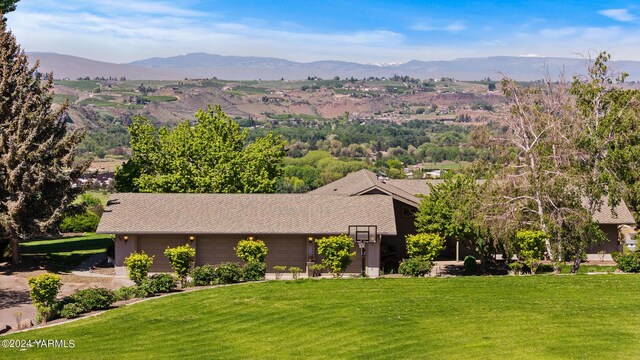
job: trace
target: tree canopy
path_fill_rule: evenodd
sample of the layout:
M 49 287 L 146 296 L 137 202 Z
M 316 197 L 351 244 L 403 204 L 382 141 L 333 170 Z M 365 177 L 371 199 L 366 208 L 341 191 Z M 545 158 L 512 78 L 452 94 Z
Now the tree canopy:
M 187 120 L 177 125 L 173 130 L 164 127 L 157 129 L 147 118 L 137 117 L 129 128 L 133 153 L 133 157 L 116 172 L 116 187 L 117 191 L 148 192 L 236 193 L 269 193 L 275 191 L 282 172 L 285 142 L 278 136 L 270 133 L 247 144 L 247 130 L 240 130 L 239 125 L 227 116 L 218 105 L 215 109 L 199 110 L 195 115 L 196 122 L 193 124 Z
M 44 82 L 42 75 L 36 71 L 36 67 L 30 68 L 26 54 L 20 48 L 11 32 L 7 31 L 5 20 L 0 18 L 0 239 L 11 239 L 12 245 L 13 262 L 19 262 L 19 242 L 49 231 L 59 221 L 65 208 L 75 200 L 81 189 L 72 187 L 72 183 L 79 178 L 88 166 L 88 162 L 74 167 L 74 153 L 84 134 L 74 132 L 68 132 L 64 115 L 66 105 L 58 106 L 53 104 L 52 75 Z
M 574 261 L 573 272 L 577 271 L 582 257 L 590 246 L 604 240 L 605 236 L 594 221 L 592 216 L 604 206 L 610 207 L 613 212 L 624 196 L 633 200 L 632 193 L 627 188 L 638 179 L 640 94 L 637 90 L 628 90 L 620 86 L 626 75 L 614 77 L 607 65 L 609 54 L 601 53 L 590 67 L 587 77 L 575 77 L 572 83 L 547 79 L 541 86 L 524 88 L 508 78 L 502 81 L 502 90 L 511 103 L 511 112 L 504 122 L 504 132 L 478 136 L 490 150 L 492 167 L 486 172 L 494 175 L 489 183 L 489 195 L 484 208 L 493 236 L 498 236 L 503 244 L 509 243 L 518 229 L 523 226 L 549 234 L 546 240 L 546 251 L 556 265 L 561 260 L 570 259 Z
M 0 0 L 0 13 L 5 14 L 16 10 L 16 3 L 20 0 Z

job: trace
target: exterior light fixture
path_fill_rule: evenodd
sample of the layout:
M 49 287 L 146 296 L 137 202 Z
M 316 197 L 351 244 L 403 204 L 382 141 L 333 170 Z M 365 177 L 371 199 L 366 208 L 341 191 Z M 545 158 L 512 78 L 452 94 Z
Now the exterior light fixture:
M 312 236 L 310 236 L 307 238 L 309 242 L 312 242 L 314 239 L 314 237 Z
M 194 235 L 190 235 L 188 239 L 189 239 L 189 241 L 193 242 L 195 240 L 195 236 Z
M 123 239 L 125 243 L 126 244 L 129 238 L 126 234 L 124 237 L 123 235 Z
M 254 238 L 253 236 L 249 236 L 248 238 L 251 242 L 252 240 L 253 242 Z

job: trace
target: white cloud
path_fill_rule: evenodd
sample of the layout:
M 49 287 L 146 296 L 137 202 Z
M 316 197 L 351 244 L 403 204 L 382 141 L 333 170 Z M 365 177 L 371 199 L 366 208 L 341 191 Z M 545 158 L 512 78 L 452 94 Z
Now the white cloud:
M 445 31 L 454 33 L 459 32 L 466 29 L 466 24 L 462 21 L 455 21 L 445 25 L 437 26 L 431 25 L 425 22 L 417 23 L 410 27 L 413 31 Z
M 635 20 L 636 16 L 630 13 L 628 9 L 605 9 L 607 10 L 602 10 L 598 12 L 598 13 L 602 15 L 621 22 L 630 22 Z

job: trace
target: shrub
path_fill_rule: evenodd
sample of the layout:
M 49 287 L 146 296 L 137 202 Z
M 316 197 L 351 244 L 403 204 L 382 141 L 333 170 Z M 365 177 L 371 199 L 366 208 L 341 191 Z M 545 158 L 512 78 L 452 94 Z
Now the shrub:
M 264 280 L 267 268 L 264 262 L 251 261 L 246 264 L 243 269 L 243 274 L 242 276 L 244 281 L 257 281 Z
M 124 286 L 114 291 L 114 296 L 116 301 L 130 300 L 131 299 L 143 297 L 146 295 L 135 286 L 134 286 L 126 287 L 128 286 Z
M 427 257 L 414 256 L 408 259 L 403 259 L 399 266 L 398 272 L 405 276 L 413 276 L 420 277 L 424 276 L 430 272 L 433 265 L 433 262 Z
M 78 317 L 81 314 L 85 312 L 85 309 L 80 305 L 76 303 L 70 302 L 72 303 L 68 303 L 63 306 L 60 312 L 60 316 L 69 319 Z
M 335 236 L 327 237 L 316 240 L 318 248 L 318 253 L 324 257 L 323 266 L 333 272 L 335 277 L 340 277 L 351 263 L 356 254 L 353 250 L 354 246 L 352 238 L 346 235 Z
M 516 233 L 516 241 L 518 254 L 518 258 L 522 260 L 524 264 L 528 266 L 532 274 L 535 274 L 541 262 L 546 248 L 546 240 L 548 239 L 548 235 L 541 231 L 521 230 Z
M 321 276 L 321 274 L 325 267 L 324 266 L 322 263 L 318 263 L 311 266 L 312 274 L 313 277 L 317 277 Z
M 264 262 L 267 254 L 268 250 L 265 244 L 262 240 L 255 239 L 245 239 L 239 241 L 237 246 L 235 248 L 237 256 L 241 259 L 246 263 L 253 262 Z
M 463 264 L 465 273 L 470 274 L 475 274 L 477 271 L 477 265 L 475 257 L 469 255 L 464 258 L 464 260 Z
M 242 269 L 240 265 L 236 263 L 225 263 L 219 264 L 216 268 L 216 275 L 220 284 L 228 284 L 240 282 L 242 275 Z
M 635 273 L 640 272 L 640 251 L 630 251 L 628 252 L 611 254 L 614 260 L 617 264 L 618 269 L 624 272 L 631 273 Z
M 275 277 L 276 279 L 280 279 L 281 278 L 281 274 L 286 271 L 286 266 L 274 266 L 273 269 L 275 273 Z
M 147 276 L 150 268 L 153 263 L 153 256 L 149 256 L 143 252 L 139 253 L 132 253 L 125 259 L 124 264 L 127 269 L 128 275 L 131 280 L 137 285 L 140 285 Z
M 522 273 L 523 265 L 523 264 L 517 261 L 510 263 L 509 266 L 510 270 L 512 271 L 514 275 L 519 275 Z
M 67 233 L 95 232 L 96 229 L 100 220 L 99 216 L 92 212 L 87 210 L 82 213 L 78 214 L 69 214 L 64 217 L 60 223 L 59 228 L 60 232 Z
M 195 267 L 191 273 L 191 277 L 193 281 L 193 285 L 198 286 L 206 286 L 215 284 L 217 281 L 217 276 L 216 269 L 211 265 L 207 264 L 200 267 Z
M 37 322 L 45 322 L 51 319 L 54 314 L 53 308 L 56 303 L 56 298 L 61 286 L 61 280 L 60 276 L 48 273 L 47 273 L 34 277 L 28 277 L 28 283 L 30 287 L 30 296 L 38 312 Z
M 444 248 L 444 240 L 439 234 L 420 233 L 413 235 L 407 235 L 406 240 L 407 252 L 410 257 L 420 257 L 428 261 L 433 261 Z
M 175 274 L 180 280 L 182 285 L 184 285 L 186 278 L 190 271 L 194 262 L 196 251 L 188 245 L 184 245 L 182 246 L 178 246 L 174 248 L 167 248 L 164 252 L 165 257 L 167 257 Z
M 171 292 L 173 290 L 177 287 L 177 282 L 175 277 L 170 274 L 155 274 L 148 278 L 143 281 L 138 287 L 140 292 L 146 296 L 149 296 L 154 294 Z
M 302 270 L 300 267 L 292 266 L 293 267 L 289 267 L 289 272 L 291 272 L 294 280 L 299 278 L 299 274 L 303 271 Z
M 91 288 L 87 289 L 79 290 L 70 296 L 71 301 L 77 304 L 87 311 L 106 309 L 110 307 L 116 300 L 115 294 L 111 290 L 104 288 Z

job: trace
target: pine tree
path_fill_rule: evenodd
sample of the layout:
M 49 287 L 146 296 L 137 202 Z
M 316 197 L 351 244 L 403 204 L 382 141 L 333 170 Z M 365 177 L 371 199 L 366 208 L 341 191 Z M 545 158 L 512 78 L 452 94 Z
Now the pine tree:
M 52 81 L 53 77 L 50 73 L 47 81 L 43 81 L 42 74 L 37 72 L 37 63 L 33 68 L 29 66 L 27 56 L 17 43 L 12 33 L 7 29 L 5 20 L 0 20 L 0 238 L 12 243 L 12 259 L 14 263 L 20 262 L 19 249 L 19 242 L 29 239 L 52 228 L 60 218 L 64 210 L 76 197 L 82 189 L 72 187 L 72 183 L 87 169 L 89 163 L 73 166 L 75 149 L 83 138 L 83 133 L 67 130 L 64 114 L 66 104 L 61 106 L 53 104 Z

